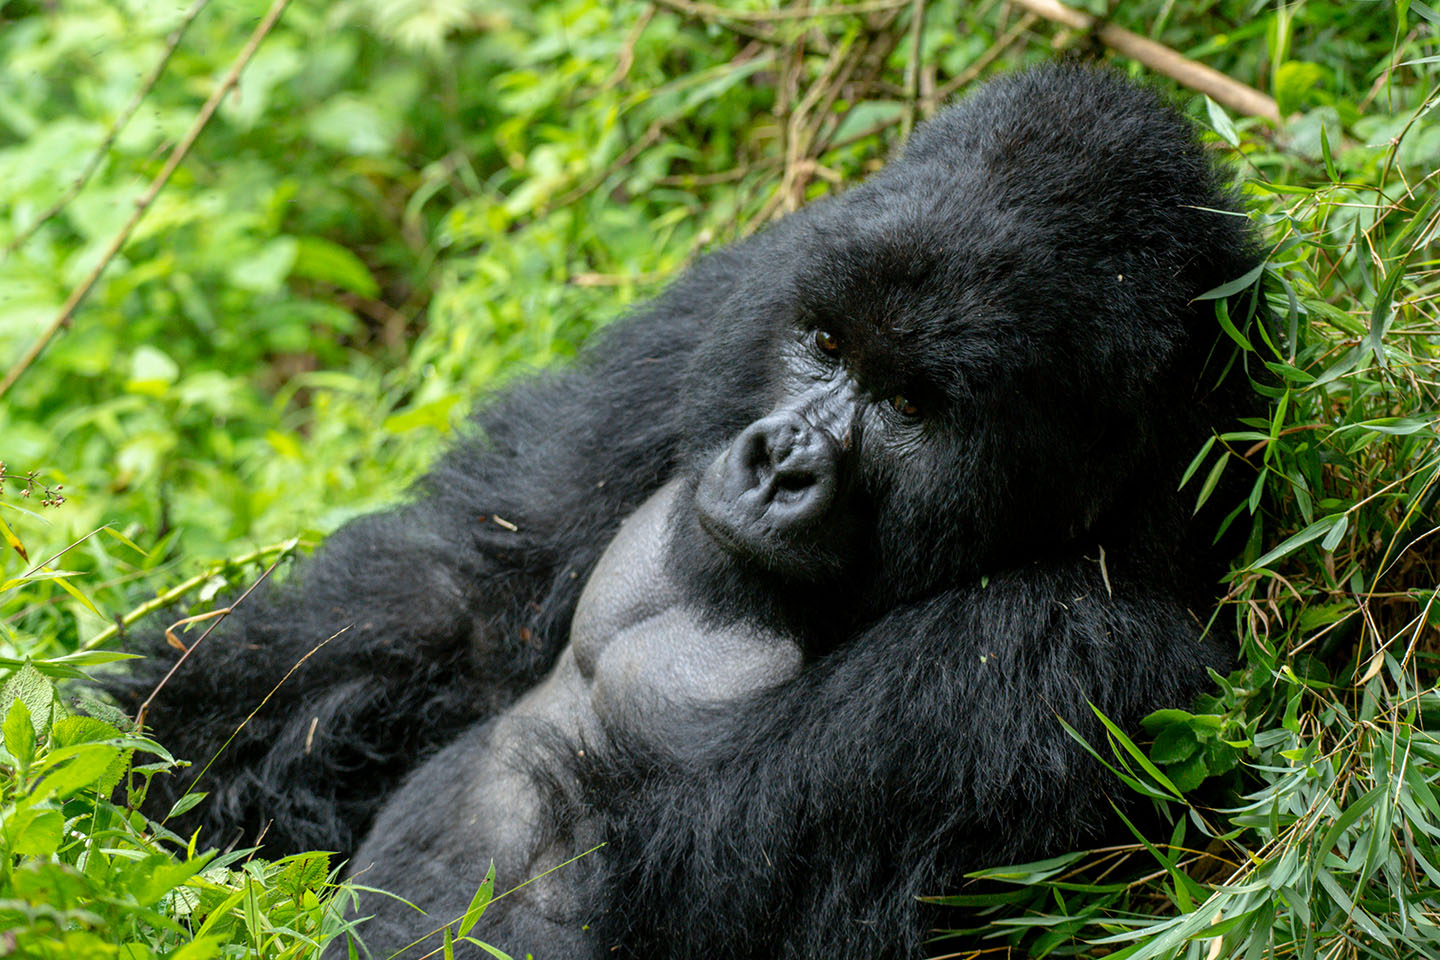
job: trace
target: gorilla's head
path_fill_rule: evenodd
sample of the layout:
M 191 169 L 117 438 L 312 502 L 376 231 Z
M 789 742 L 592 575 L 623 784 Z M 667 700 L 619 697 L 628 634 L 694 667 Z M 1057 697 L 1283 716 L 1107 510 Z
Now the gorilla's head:
M 774 262 L 774 275 L 740 290 L 721 306 L 696 362 L 697 383 L 728 369 L 728 393 L 696 393 L 694 403 L 731 402 L 729 436 L 697 431 L 689 450 L 696 491 L 681 507 L 707 535 L 679 534 L 674 549 L 705 572 L 712 598 L 739 594 L 724 582 L 742 577 L 776 597 L 776 614 L 829 609 L 835 617 L 858 616 L 1012 565 L 1101 546 L 1134 551 L 1153 538 L 1179 550 L 1189 517 L 1174 492 L 1181 470 L 1210 427 L 1232 417 L 1244 380 L 1215 388 L 1228 358 L 1211 303 L 1195 297 L 1253 267 L 1255 251 L 1235 201 L 1186 120 L 1153 96 L 1101 70 L 1070 66 L 1055 75 L 1020 74 L 993 83 L 918 129 L 903 153 L 862 186 L 809 207 L 751 241 Z

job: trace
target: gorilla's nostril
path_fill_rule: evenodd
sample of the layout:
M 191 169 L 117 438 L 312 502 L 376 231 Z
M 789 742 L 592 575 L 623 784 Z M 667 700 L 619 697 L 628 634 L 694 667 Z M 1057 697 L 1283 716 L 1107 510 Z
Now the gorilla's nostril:
M 773 458 L 771 448 L 763 431 L 757 430 L 753 427 L 748 429 L 736 440 L 739 463 L 750 477 L 754 478 L 763 472 L 769 472 Z
M 788 495 L 787 498 L 792 498 L 815 486 L 817 479 L 813 472 L 791 470 L 778 472 L 776 476 L 774 485 L 777 496 Z

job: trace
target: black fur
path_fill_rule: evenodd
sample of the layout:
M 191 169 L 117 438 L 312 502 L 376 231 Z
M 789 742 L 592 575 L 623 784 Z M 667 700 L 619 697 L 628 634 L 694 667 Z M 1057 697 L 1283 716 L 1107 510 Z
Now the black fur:
M 347 524 L 283 585 L 251 598 L 169 683 L 150 717 L 161 743 L 202 763 L 289 668 L 328 637 L 218 759 L 199 787 L 213 795 L 195 814 L 214 843 L 267 826 L 266 853 L 318 848 L 350 853 L 414 761 L 465 733 L 454 762 L 430 762 L 384 816 L 444 822 L 414 858 L 445 868 L 397 892 L 430 908 L 434 927 L 463 911 L 489 861 L 454 862 L 466 839 L 465 818 L 434 815 L 463 784 L 465 751 L 484 748 L 484 722 L 541 679 L 564 646 L 581 586 L 622 519 L 672 476 L 693 479 L 738 432 L 773 409 L 777 361 L 799 325 L 839 324 L 851 340 L 902 343 L 906 376 L 931 385 L 933 418 L 906 457 L 861 464 L 853 562 L 802 583 L 730 561 L 682 510 L 670 561 L 715 622 L 746 618 L 799 639 L 805 668 L 780 686 L 712 709 L 668 749 L 622 733 L 601 744 L 536 739 L 535 775 L 548 786 L 544 840 L 578 852 L 601 840 L 607 846 L 569 869 L 567 919 L 588 921 L 588 936 L 572 943 L 544 927 L 545 905 L 521 896 L 493 908 L 477 933 L 511 950 L 624 957 L 914 957 L 934 919 L 916 898 L 955 890 L 969 869 L 1054 853 L 1098 835 L 1110 810 L 1104 774 L 1064 732 L 1057 717 L 1103 742 L 1087 700 L 1126 728 L 1157 707 L 1183 705 L 1231 655 L 1200 627 L 1225 559 L 1210 545 L 1216 518 L 1194 519 L 1177 479 L 1210 428 L 1227 426 L 1249 401 L 1243 376 L 1216 383 L 1228 352 L 1201 292 L 1247 272 L 1257 254 L 1235 202 L 1186 121 L 1156 97 L 1104 71 L 1068 66 L 1020 73 L 992 83 L 917 130 L 898 158 L 867 182 L 701 260 L 657 300 L 604 332 L 573 367 L 521 382 L 484 407 L 474 430 L 421 481 L 410 504 Z M 128 680 L 130 696 L 148 693 L 154 676 Z M 189 785 L 164 783 L 159 810 Z M 878 350 L 855 360 L 880 366 L 897 361 Z

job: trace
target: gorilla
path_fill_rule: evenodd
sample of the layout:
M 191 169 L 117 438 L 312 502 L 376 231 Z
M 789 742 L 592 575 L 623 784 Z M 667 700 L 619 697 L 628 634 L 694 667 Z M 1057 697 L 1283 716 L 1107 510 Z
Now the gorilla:
M 382 957 L 461 917 L 493 860 L 499 892 L 537 878 L 490 906 L 473 935 L 510 952 L 545 958 L 917 958 L 943 916 L 922 897 L 956 891 L 970 870 L 1053 854 L 1097 838 L 1114 822 L 1106 774 L 1059 722 L 1103 741 L 1091 704 L 1125 728 L 1157 708 L 1183 705 L 1232 659 L 1232 644 L 1202 627 L 1228 548 L 1212 544 L 1218 521 L 1176 488 L 1204 437 L 1247 411 L 1254 397 L 1202 293 L 1251 270 L 1260 255 L 1234 194 L 1185 119 L 1158 96 L 1103 69 L 1064 64 L 996 79 L 918 128 L 898 156 L 870 179 L 699 260 L 660 297 L 604 330 L 571 367 L 526 378 L 487 401 L 469 431 L 396 508 L 347 523 L 280 585 L 253 594 L 166 684 L 149 717 L 161 742 L 200 764 L 151 792 L 159 812 L 192 786 L 210 795 L 188 818 L 213 844 L 261 835 L 267 856 L 314 848 L 340 852 L 358 882 L 403 896 L 361 895 L 362 937 Z M 143 698 L 168 665 L 160 643 L 154 666 L 117 683 L 122 694 Z M 274 694 L 194 782 L 193 776 L 272 690 Z

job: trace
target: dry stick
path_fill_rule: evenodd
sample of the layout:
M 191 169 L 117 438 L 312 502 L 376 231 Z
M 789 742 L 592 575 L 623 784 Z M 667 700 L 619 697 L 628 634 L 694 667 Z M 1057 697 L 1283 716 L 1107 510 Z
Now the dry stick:
M 770 22 L 786 20 L 799 20 L 880 12 L 898 9 L 910 4 L 915 0 L 872 0 L 868 2 L 821 7 L 795 7 L 763 11 L 735 10 L 689 0 L 656 0 L 661 4 L 675 10 L 703 18 L 750 22 Z
M 281 687 L 309 658 L 337 637 L 351 629 L 352 625 L 348 625 L 312 648 L 291 666 L 285 674 L 247 715 L 190 782 L 187 792 L 191 792 L 223 752 L 250 721 L 268 702 Z M 143 724 L 145 708 L 143 706 L 137 718 L 137 726 Z M 167 814 L 162 823 L 168 822 L 171 814 Z M 268 822 L 261 834 L 261 838 L 268 829 Z
M 226 567 L 238 567 L 259 561 L 277 552 L 283 557 L 298 545 L 313 546 L 314 542 L 293 538 L 280 543 L 270 545 L 212 567 L 190 578 L 136 607 L 105 629 L 80 645 L 79 652 L 93 649 L 119 634 L 122 629 L 129 626 L 156 611 L 172 604 L 191 591 L 201 586 Z
M 137 712 L 136 719 L 137 730 L 143 726 L 148 709 L 159 692 L 199 645 L 223 622 L 224 616 L 221 616 L 180 656 L 142 704 Z M 285 554 L 281 553 L 266 569 L 228 608 L 227 615 L 247 599 L 249 595 L 265 581 L 284 558 Z
M 75 312 L 130 236 L 172 174 L 185 157 L 213 115 L 223 97 L 235 86 L 241 73 L 264 38 L 277 22 L 290 0 L 275 0 L 264 18 L 254 31 L 224 79 L 204 105 L 194 124 L 171 152 L 164 166 L 145 193 L 136 202 L 136 210 L 118 232 L 94 268 L 72 292 L 53 321 L 0 382 L 0 397 L 4 396 L 7 391 L 40 354 L 61 329 L 69 326 Z
M 925 9 L 925 0 L 914 0 L 910 26 L 910 48 L 904 76 L 905 96 L 910 105 L 902 122 L 902 136 L 908 138 L 909 134 L 918 118 L 920 103 L 919 91 L 920 57 L 922 44 Z
M 1207 95 L 1217 102 L 1240 113 L 1264 118 L 1278 124 L 1280 120 L 1277 104 L 1272 98 L 1222 73 L 1184 56 L 1171 48 L 1109 23 L 1098 23 L 1095 17 L 1054 0 L 1009 0 L 1013 4 L 1045 18 L 1082 31 L 1094 30 L 1099 39 L 1108 46 L 1153 70 Z
M 872 82 L 888 56 L 898 42 L 898 37 L 888 29 L 900 13 L 896 10 L 887 15 L 870 18 L 868 35 L 863 43 L 858 44 L 854 54 L 841 70 L 821 104 L 814 112 L 816 119 L 809 133 L 810 155 L 816 158 L 835 145 L 831 142 L 855 104 L 838 117 L 831 112 L 834 102 L 864 62 L 869 59 L 875 67 L 861 75 L 865 79 L 856 79 L 857 84 Z M 857 96 L 849 98 L 857 103 L 861 98 Z M 825 129 L 827 122 L 831 127 Z
M 616 70 L 605 82 L 600 89 L 605 90 L 613 88 L 623 81 L 633 66 L 636 46 L 644 31 L 653 18 L 658 8 L 652 5 L 646 7 L 624 41 Z
M 681 0 L 653 0 L 657 7 L 664 7 L 679 15 L 713 23 L 723 18 L 724 11 Z M 730 32 L 774 45 L 784 44 L 784 40 L 774 31 L 758 28 L 727 19 L 722 25 Z
M 196 0 L 167 39 L 166 45 L 158 62 L 132 98 L 117 116 L 107 134 L 82 171 L 64 194 L 6 246 L 0 260 L 7 258 L 27 242 L 42 225 L 63 210 L 82 190 L 94 174 L 121 132 L 157 83 L 187 29 L 209 0 Z

